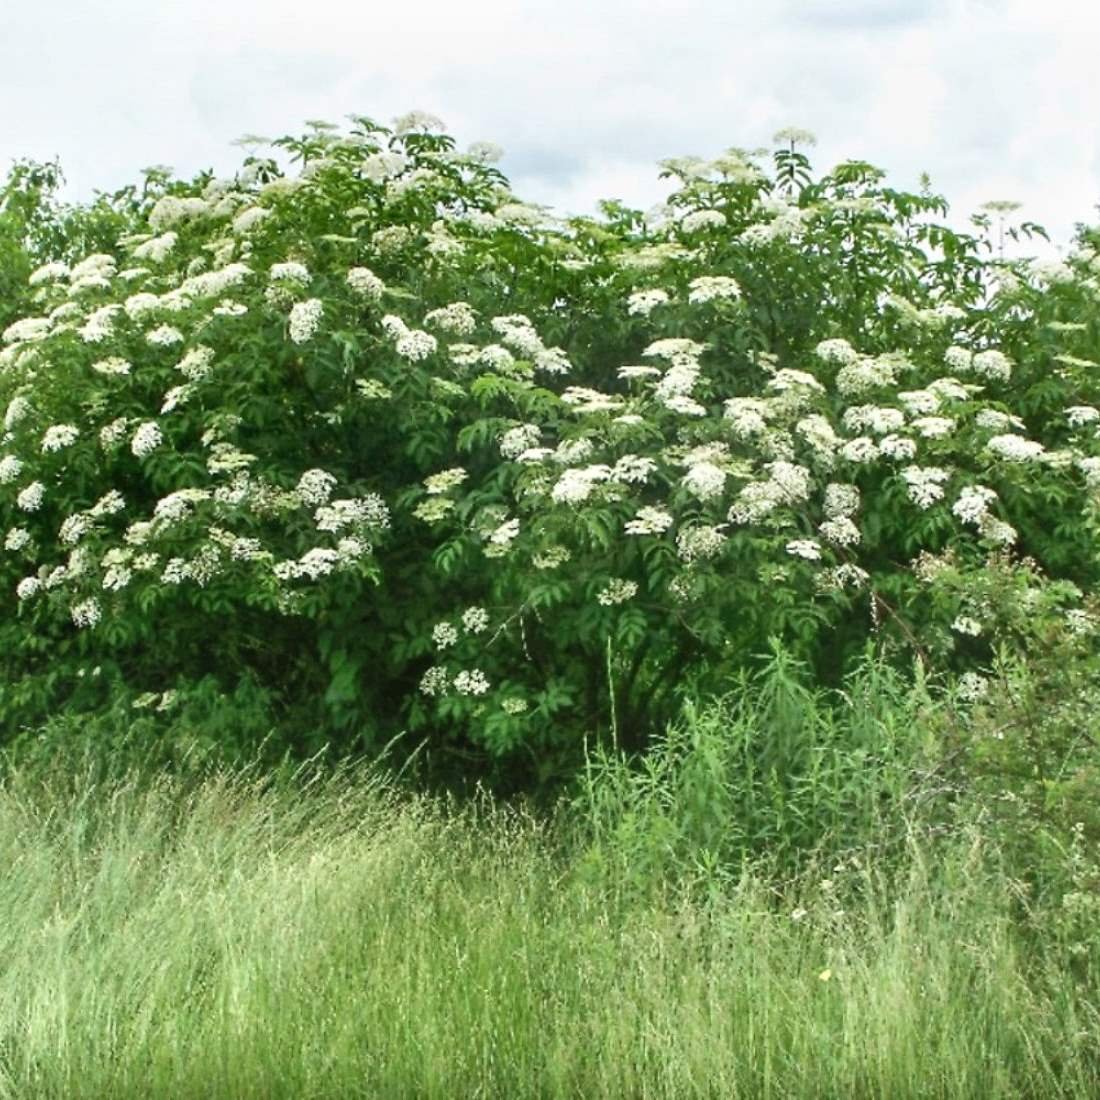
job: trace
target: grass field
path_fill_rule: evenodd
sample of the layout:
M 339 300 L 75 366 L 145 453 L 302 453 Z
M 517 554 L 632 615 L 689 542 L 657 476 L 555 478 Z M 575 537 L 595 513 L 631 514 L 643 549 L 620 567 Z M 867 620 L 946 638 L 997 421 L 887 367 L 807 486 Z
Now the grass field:
M 229 770 L 194 779 L 116 775 L 76 768 L 6 773 L 0 791 L 0 1096 L 16 1098 L 306 1097 L 1094 1097 L 1100 1094 L 1100 1030 L 1092 952 L 1028 916 L 1025 894 L 974 830 L 937 843 L 910 838 L 888 874 L 864 856 L 779 879 L 760 867 L 639 886 L 622 882 L 607 860 L 593 860 L 568 819 L 540 822 L 486 800 L 459 808 L 425 796 L 403 795 L 368 771 L 274 779 Z

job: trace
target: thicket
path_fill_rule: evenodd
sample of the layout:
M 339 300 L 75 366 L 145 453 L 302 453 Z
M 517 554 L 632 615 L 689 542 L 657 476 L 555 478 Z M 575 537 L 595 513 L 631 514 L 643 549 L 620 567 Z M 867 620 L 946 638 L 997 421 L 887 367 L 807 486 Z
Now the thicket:
M 366 118 L 257 146 L 231 178 L 174 179 L 164 171 L 86 208 L 57 204 L 54 168 L 16 166 L 0 204 L 6 315 L 0 357 L 0 530 L 0 722 L 10 735 L 39 730 L 50 714 L 154 738 L 190 729 L 215 742 L 375 752 L 396 738 L 441 770 L 528 785 L 576 774 L 602 745 L 641 749 L 680 715 L 684 700 L 729 692 L 777 648 L 802 668 L 803 685 L 840 690 L 869 649 L 952 688 L 959 715 L 944 741 L 1030 789 L 1036 805 L 1083 779 L 1092 742 L 1081 720 L 1094 698 L 1100 471 L 1100 233 L 1084 226 L 1064 262 L 1004 259 L 998 237 L 1022 241 L 1042 231 L 995 205 L 965 233 L 946 225 L 947 203 L 927 187 L 903 192 L 861 160 L 815 175 L 800 132 L 781 134 L 772 153 L 732 149 L 714 159 L 665 162 L 673 190 L 663 209 L 645 214 L 608 200 L 600 217 L 557 217 L 516 197 L 484 144 L 460 152 L 435 119 L 412 115 L 386 128 Z M 1009 726 L 973 739 L 991 705 Z

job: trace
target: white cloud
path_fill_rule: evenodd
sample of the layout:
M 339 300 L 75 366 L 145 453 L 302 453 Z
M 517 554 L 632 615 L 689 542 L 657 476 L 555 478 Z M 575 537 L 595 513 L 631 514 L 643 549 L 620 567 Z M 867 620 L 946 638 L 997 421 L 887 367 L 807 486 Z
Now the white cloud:
M 896 186 L 912 187 L 925 169 L 961 218 L 990 197 L 1022 200 L 1023 215 L 1044 223 L 1064 242 L 1075 221 L 1095 221 L 1100 192 L 1100 70 L 1090 56 L 1100 35 L 1100 8 L 1073 0 L 645 0 L 482 0 L 475 4 L 414 0 L 388 5 L 349 0 L 55 0 L 47 5 L 12 5 L 0 44 L 0 157 L 59 155 L 76 195 L 123 185 L 146 163 L 171 163 L 181 172 L 229 167 L 237 157 L 229 142 L 243 132 L 282 134 L 315 117 L 338 119 L 355 110 L 384 120 L 416 106 L 441 114 L 461 142 L 490 138 L 506 148 L 504 166 L 525 196 L 579 212 L 612 195 L 645 207 L 664 193 L 654 163 L 662 157 L 768 143 L 774 130 L 793 123 L 819 134 L 815 161 L 824 167 L 851 156 L 881 165 Z

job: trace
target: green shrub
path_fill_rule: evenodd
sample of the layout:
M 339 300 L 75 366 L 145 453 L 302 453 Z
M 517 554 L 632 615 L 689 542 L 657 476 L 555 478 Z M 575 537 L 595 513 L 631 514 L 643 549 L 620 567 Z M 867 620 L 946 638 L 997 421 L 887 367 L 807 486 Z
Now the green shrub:
M 774 636 L 834 686 L 873 632 L 914 652 L 933 648 L 961 671 L 972 661 L 961 601 L 929 600 L 914 558 L 950 552 L 962 575 L 981 575 L 991 554 L 1029 554 L 1054 578 L 1090 590 L 1096 576 L 1098 251 L 1086 231 L 1068 263 L 1053 267 L 991 259 L 988 237 L 947 230 L 941 197 L 892 189 L 872 165 L 848 161 L 818 178 L 789 134 L 768 160 L 734 150 L 710 162 L 668 162 L 677 186 L 662 217 L 607 203 L 602 218 L 558 219 L 517 199 L 483 147 L 460 153 L 432 119 L 410 115 L 390 130 L 358 117 L 347 134 L 324 126 L 251 156 L 232 179 L 147 177 L 130 233 L 114 248 L 32 273 L 34 315 L 7 326 L 0 358 L 0 403 L 5 411 L 0 497 L 3 530 L 0 717 L 10 730 L 77 703 L 92 667 L 117 694 L 181 692 L 214 676 L 223 692 L 258 683 L 292 728 L 367 750 L 408 729 L 461 770 L 496 760 L 520 782 L 572 773 L 587 731 L 636 749 L 678 713 L 685 693 L 722 692 Z

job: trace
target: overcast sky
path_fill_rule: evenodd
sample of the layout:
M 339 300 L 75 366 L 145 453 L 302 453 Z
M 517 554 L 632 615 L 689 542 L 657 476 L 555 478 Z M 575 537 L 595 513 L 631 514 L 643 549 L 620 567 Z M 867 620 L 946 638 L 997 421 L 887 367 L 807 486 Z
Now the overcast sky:
M 1068 242 L 1075 221 L 1100 222 L 1100 4 L 1093 0 L 449 0 L 0 0 L 0 168 L 15 157 L 60 158 L 76 198 L 131 182 L 145 165 L 164 163 L 187 175 L 206 166 L 225 172 L 243 155 L 230 144 L 239 135 L 297 133 L 306 118 L 340 120 L 353 111 L 384 121 L 414 108 L 440 115 L 460 144 L 489 139 L 505 147 L 503 166 L 524 198 L 587 214 L 600 197 L 618 197 L 644 208 L 664 195 L 654 164 L 663 157 L 766 145 L 781 126 L 806 127 L 817 134 L 816 165 L 860 157 L 885 168 L 893 185 L 915 188 L 922 170 L 947 197 L 959 222 L 988 199 L 1018 199 L 1022 215 L 1045 224 L 1059 243 Z

